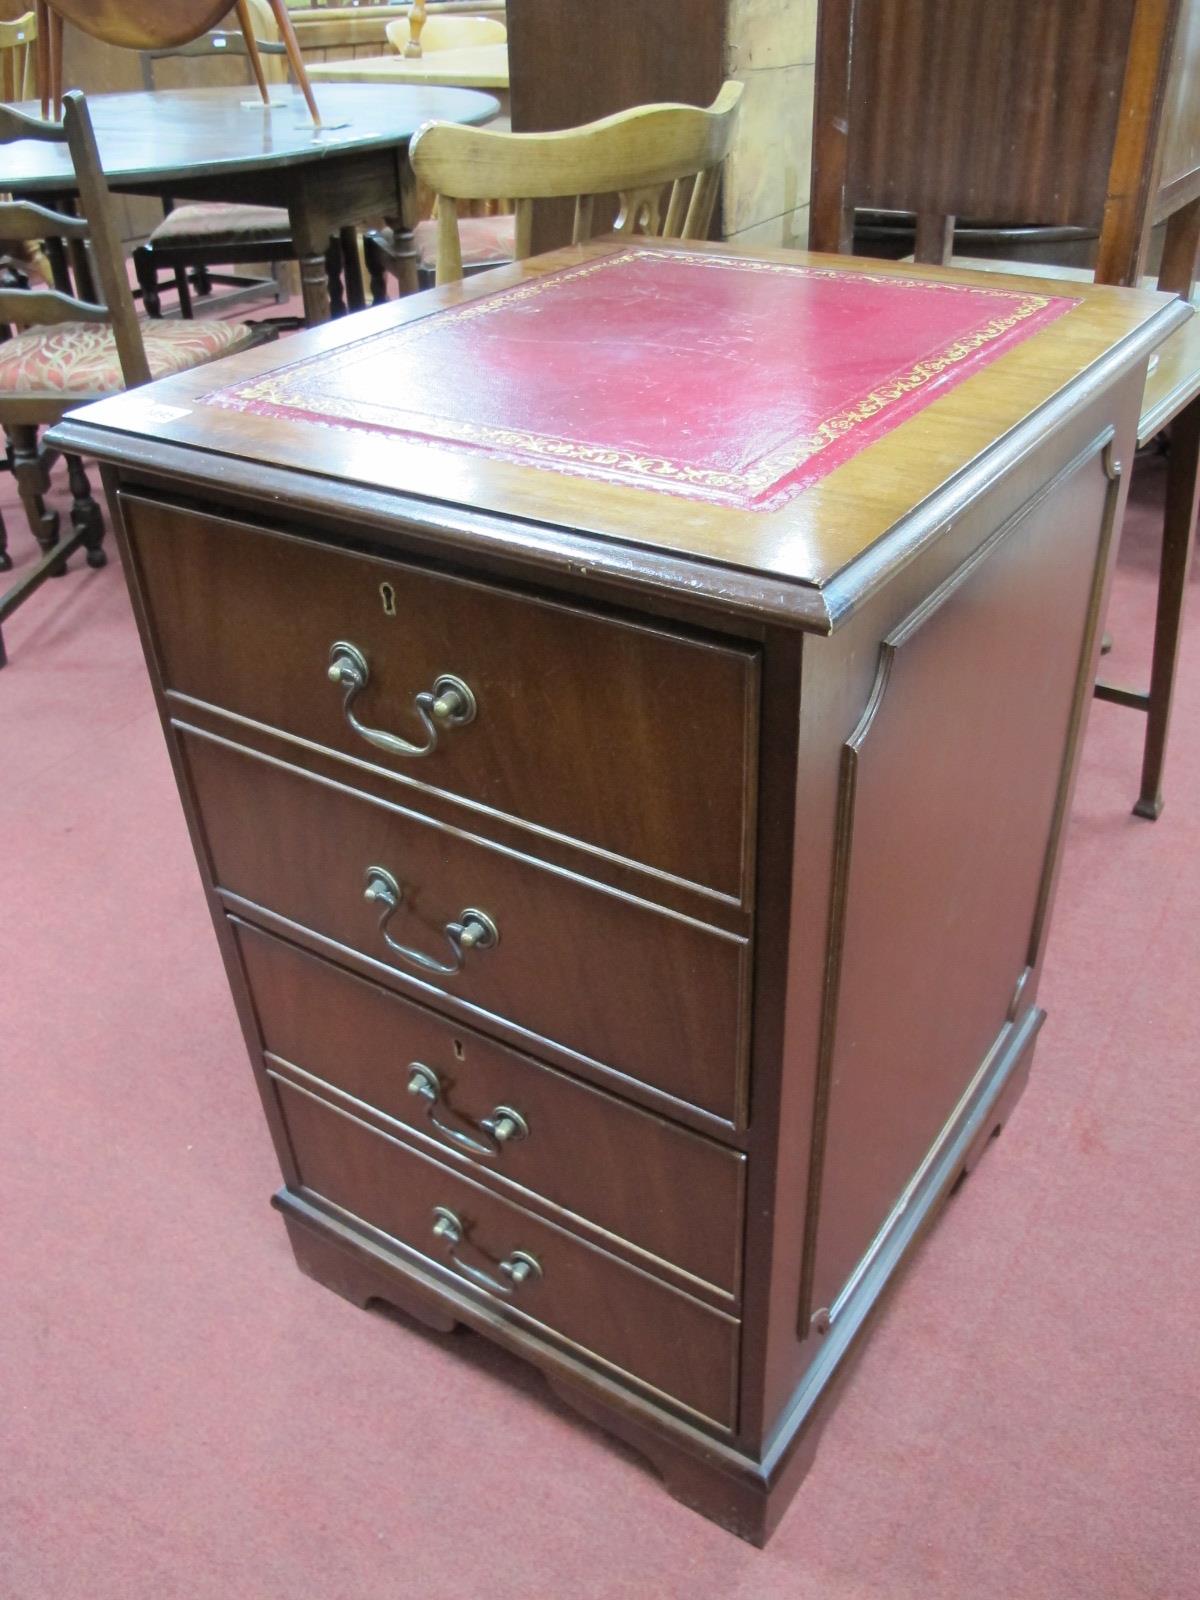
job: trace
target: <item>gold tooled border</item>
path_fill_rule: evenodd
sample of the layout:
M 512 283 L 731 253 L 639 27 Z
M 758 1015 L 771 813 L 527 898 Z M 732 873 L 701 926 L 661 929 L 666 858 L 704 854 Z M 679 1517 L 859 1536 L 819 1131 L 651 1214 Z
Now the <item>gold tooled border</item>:
M 427 434 L 432 440 L 490 446 L 556 462 L 570 462 L 623 475 L 684 484 L 713 491 L 755 496 L 798 470 L 812 458 L 901 399 L 924 386 L 1054 302 L 1055 297 L 989 285 L 942 281 L 936 287 L 1014 301 L 1012 313 L 995 317 L 904 372 L 882 382 L 851 405 L 822 420 L 815 429 L 766 455 L 741 474 L 685 465 L 663 457 L 587 444 L 547 434 L 443 419 Z M 699 253 L 641 247 L 539 278 L 365 339 L 361 343 L 411 343 L 450 324 L 487 316 L 571 281 L 647 259 L 669 260 L 709 269 L 813 278 L 835 278 L 908 289 L 927 289 L 936 284 L 931 279 Z M 308 410 L 293 393 L 308 369 L 328 359 L 317 354 L 253 380 L 203 397 L 201 403 L 220 405 L 271 405 L 293 410 Z M 369 408 L 344 399 L 330 420 L 382 426 Z M 397 427 L 396 431 L 424 433 L 423 429 Z

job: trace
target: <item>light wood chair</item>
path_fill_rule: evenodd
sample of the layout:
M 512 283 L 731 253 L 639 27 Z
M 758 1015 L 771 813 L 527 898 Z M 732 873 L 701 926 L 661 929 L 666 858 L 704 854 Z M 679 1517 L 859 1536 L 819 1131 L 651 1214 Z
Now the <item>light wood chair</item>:
M 49 512 L 44 501 L 49 459 L 39 442 L 38 430 L 77 406 L 169 373 L 183 371 L 261 340 L 262 330 L 228 322 L 138 321 L 91 122 L 82 93 L 66 94 L 62 124 L 45 122 L 0 105 L 0 145 L 28 139 L 67 144 L 74 168 L 82 215 L 73 216 L 25 201 L 0 201 L 0 237 L 16 240 L 59 239 L 71 276 L 56 271 L 55 288 L 0 287 L 0 323 L 19 331 L 0 344 L 0 424 L 12 439 L 15 476 L 32 528 L 43 552 L 41 560 L 0 598 L 0 625 L 48 578 L 62 573 L 69 556 L 83 546 L 90 566 L 104 565 L 102 517 L 78 458 L 66 458 L 74 500 L 70 533 L 59 539 L 58 514 Z M 0 571 L 13 567 L 0 530 Z M 0 637 L 0 666 L 5 659 Z
M 0 100 L 7 103 L 34 98 L 38 92 L 36 66 L 37 20 L 36 13 L 31 11 L 14 20 L 0 22 Z
M 743 85 L 730 79 L 708 109 L 668 104 L 637 107 L 572 130 L 518 135 L 430 122 L 416 133 L 409 151 L 416 176 L 437 196 L 434 269 L 437 284 L 458 281 L 467 267 L 499 264 L 472 262 L 460 233 L 470 225 L 508 221 L 503 218 L 459 218 L 460 203 L 505 196 L 513 201 L 511 260 L 529 256 L 534 200 L 568 197 L 575 198 L 574 243 L 592 236 L 595 199 L 616 194 L 621 206 L 612 230 L 697 240 L 707 236 Z
M 228 0 L 35 0 L 39 24 L 39 70 L 43 117 L 59 113 L 63 84 L 63 27 L 68 21 L 89 36 L 112 45 L 144 51 L 176 46 L 213 30 L 229 8 Z M 305 99 L 314 124 L 319 126 L 321 119 L 286 0 L 264 0 L 286 50 L 292 74 Z M 233 0 L 238 24 L 247 40 L 255 78 L 264 103 L 270 97 L 255 46 L 255 26 L 252 21 L 250 0 Z
M 385 25 L 385 33 L 388 43 L 396 50 L 410 58 L 420 58 L 427 54 L 501 43 L 507 41 L 507 27 L 497 19 L 484 17 L 427 15 L 414 6 L 407 18 L 399 18 Z
M 818 31 L 810 248 L 844 252 L 852 247 L 856 207 L 916 213 L 916 260 L 968 265 L 952 254 L 956 215 L 1015 225 L 1034 223 L 1088 229 L 1098 235 L 1095 279 L 1128 286 L 1142 281 L 1152 224 L 1167 222 L 1158 287 L 1193 299 L 1200 234 L 1200 0 L 1043 0 L 1039 6 L 999 5 L 989 0 L 823 0 Z M 1170 458 L 1150 685 L 1148 692 L 1098 682 L 1096 696 L 1146 713 L 1147 723 L 1137 815 L 1153 820 L 1161 813 L 1164 762 L 1200 483 L 1200 316 L 1168 340 L 1147 380 L 1138 435 L 1139 446 L 1168 429 Z M 1002 260 L 970 260 L 973 267 L 1013 271 Z

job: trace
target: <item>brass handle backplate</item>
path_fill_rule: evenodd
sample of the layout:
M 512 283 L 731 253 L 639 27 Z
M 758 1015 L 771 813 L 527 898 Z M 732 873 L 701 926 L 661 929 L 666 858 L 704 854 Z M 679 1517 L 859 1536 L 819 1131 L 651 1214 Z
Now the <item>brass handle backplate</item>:
M 440 730 L 464 726 L 475 718 L 477 709 L 475 698 L 469 686 L 458 677 L 448 674 L 437 677 L 431 690 L 420 691 L 414 698 L 414 706 L 425 732 L 424 743 L 415 743 L 385 731 L 368 727 L 358 720 L 353 710 L 354 702 L 370 681 L 370 671 L 366 658 L 358 647 L 347 641 L 338 641 L 331 646 L 327 676 L 336 685 L 344 689 L 343 714 L 349 727 L 367 742 L 391 755 L 412 758 L 428 755 L 437 748 Z
M 477 1121 L 455 1111 L 448 1105 L 444 1088 L 436 1072 L 421 1062 L 414 1061 L 409 1064 L 408 1092 L 422 1101 L 429 1121 L 446 1139 L 476 1155 L 492 1158 L 500 1156 L 505 1146 L 528 1136 L 528 1125 L 521 1114 L 510 1106 L 498 1105 L 490 1115 Z M 445 1114 L 456 1118 L 466 1126 L 458 1128 L 445 1119 Z
M 365 900 L 382 908 L 378 925 L 389 948 L 407 962 L 422 971 L 442 976 L 450 976 L 462 971 L 468 952 L 474 949 L 486 950 L 498 944 L 500 935 L 497 925 L 487 913 L 470 907 L 463 910 L 457 920 L 446 923 L 443 930 L 451 949 L 452 960 L 443 962 L 399 942 L 388 932 L 388 924 L 403 902 L 403 890 L 394 875 L 385 868 L 373 865 L 366 869 Z
M 542 1268 L 536 1257 L 521 1249 L 512 1250 L 504 1260 L 497 1261 L 468 1241 L 463 1223 L 451 1209 L 438 1205 L 433 1210 L 433 1234 L 443 1244 L 449 1262 L 459 1273 L 478 1286 L 505 1297 L 511 1297 L 518 1288 L 528 1280 L 542 1276 Z M 495 1268 L 503 1278 L 462 1258 L 464 1250 L 471 1250 L 491 1268 Z

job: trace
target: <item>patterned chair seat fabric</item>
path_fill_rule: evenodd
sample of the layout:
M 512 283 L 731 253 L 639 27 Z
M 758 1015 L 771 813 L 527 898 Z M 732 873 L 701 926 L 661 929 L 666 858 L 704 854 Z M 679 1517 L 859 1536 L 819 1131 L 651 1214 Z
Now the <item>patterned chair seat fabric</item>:
M 120 392 L 124 384 L 112 329 L 105 323 L 69 322 L 57 325 L 32 328 L 0 344 L 0 393 L 33 397 L 41 395 L 56 398 L 69 394 L 81 400 Z M 250 345 L 257 335 L 249 325 L 220 321 L 144 320 L 140 325 L 152 378 L 181 372 Z
M 467 267 L 512 262 L 515 246 L 515 215 L 505 214 L 461 218 L 459 222 L 460 245 L 463 263 Z M 437 220 L 429 219 L 418 223 L 414 230 L 414 241 L 420 269 L 435 271 L 437 256 Z
M 165 216 L 150 235 L 150 246 L 170 246 L 241 244 L 274 241 L 287 238 L 290 233 L 290 219 L 286 209 L 245 204 L 230 204 L 218 202 L 200 202 L 177 206 Z
M 508 213 L 476 217 L 462 217 L 459 222 L 460 246 L 464 267 L 512 262 L 515 246 L 515 215 Z M 437 223 L 435 219 L 418 222 L 414 230 L 414 240 L 420 268 L 435 271 L 437 258 Z

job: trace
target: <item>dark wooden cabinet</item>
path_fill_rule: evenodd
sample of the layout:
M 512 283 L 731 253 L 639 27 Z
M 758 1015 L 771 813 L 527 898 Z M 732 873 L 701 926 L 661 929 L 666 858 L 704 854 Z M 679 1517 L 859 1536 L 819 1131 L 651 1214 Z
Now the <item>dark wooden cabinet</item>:
M 1188 312 L 1162 295 L 1049 285 L 804 257 L 604 242 L 443 289 L 79 412 L 55 431 L 58 445 L 102 457 L 169 746 L 284 1179 L 277 1197 L 300 1266 L 359 1305 L 384 1299 L 443 1329 L 462 1322 L 535 1362 L 572 1403 L 651 1457 L 676 1495 L 749 1539 L 765 1540 L 801 1479 L 835 1384 L 890 1279 L 1020 1093 L 1042 1021 L 1037 984 L 1148 355 Z M 628 275 L 587 348 L 577 399 L 538 424 L 539 375 L 565 346 L 539 348 L 539 295 L 592 297 L 606 272 Z M 411 362 L 437 363 L 443 319 L 493 316 L 474 372 L 452 371 L 423 426 L 380 423 Z M 587 402 L 601 388 L 621 437 L 588 437 Z M 480 385 L 503 397 L 500 428 L 471 418 Z M 386 376 L 361 427 L 367 368 Z

